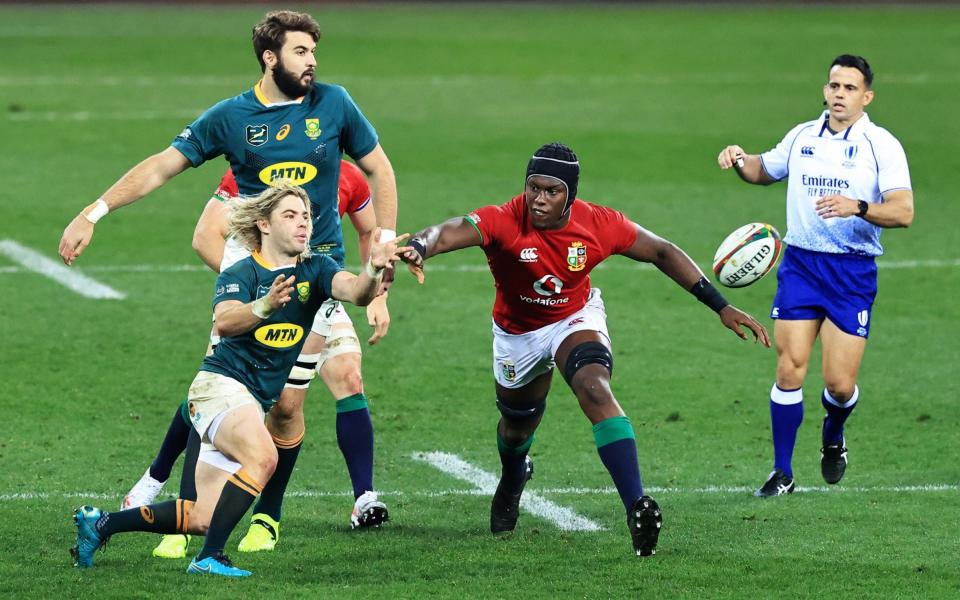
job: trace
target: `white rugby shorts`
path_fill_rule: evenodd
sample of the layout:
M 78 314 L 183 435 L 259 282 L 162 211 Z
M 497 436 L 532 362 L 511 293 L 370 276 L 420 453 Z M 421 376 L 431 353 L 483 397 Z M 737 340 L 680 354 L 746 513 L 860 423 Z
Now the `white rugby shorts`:
M 560 345 L 568 336 L 577 331 L 590 330 L 599 332 L 607 346 L 612 346 L 606 324 L 606 315 L 600 289 L 591 288 L 586 305 L 579 311 L 559 321 L 524 334 L 510 334 L 493 323 L 493 371 L 496 382 L 503 387 L 511 389 L 522 387 L 540 375 L 549 371 L 555 366 L 554 357 Z

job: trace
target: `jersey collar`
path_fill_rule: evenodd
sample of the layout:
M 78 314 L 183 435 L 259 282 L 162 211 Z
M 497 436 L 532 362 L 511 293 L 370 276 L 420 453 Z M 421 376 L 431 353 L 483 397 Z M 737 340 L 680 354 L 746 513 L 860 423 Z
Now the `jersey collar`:
M 821 125 L 819 131 L 818 137 L 823 137 L 846 140 L 857 139 L 863 136 L 864 130 L 868 127 L 871 122 L 866 111 L 853 125 L 832 136 L 828 127 L 829 123 L 829 110 L 824 110 L 821 116 Z
M 253 89 L 256 98 L 264 107 L 276 107 L 302 103 L 305 97 L 301 97 L 296 99 L 283 102 L 271 102 L 262 91 L 262 85 L 263 81 L 261 78 L 255 85 Z
M 296 266 L 296 263 L 288 265 L 276 266 L 271 264 L 261 255 L 259 250 L 255 250 L 251 255 L 255 262 L 265 269 L 273 271 L 276 270 L 284 269 Z M 299 262 L 299 257 L 297 261 Z

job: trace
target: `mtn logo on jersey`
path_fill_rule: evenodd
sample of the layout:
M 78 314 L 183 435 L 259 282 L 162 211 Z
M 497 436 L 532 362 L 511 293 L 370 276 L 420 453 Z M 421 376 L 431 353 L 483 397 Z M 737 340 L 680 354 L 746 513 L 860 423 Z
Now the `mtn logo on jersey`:
M 587 250 L 585 246 L 582 242 L 577 241 L 572 243 L 568 248 L 568 254 L 567 259 L 568 269 L 575 272 L 583 270 L 585 268 L 587 260 Z
M 526 248 L 522 249 L 519 255 L 519 262 L 536 262 L 538 259 L 538 252 L 536 247 L 531 248 Z
M 277 179 L 286 179 L 291 181 L 297 185 L 302 185 L 311 181 L 316 177 L 318 172 L 317 168 L 310 164 L 301 162 L 291 161 L 271 165 L 261 170 L 258 175 L 260 180 L 265 184 L 272 185 Z
M 269 127 L 265 124 L 259 124 L 257 125 L 247 125 L 245 129 L 246 133 L 246 141 L 253 146 L 258 146 L 262 145 L 268 141 Z
M 305 119 L 305 133 L 310 140 L 315 140 L 322 134 L 322 130 L 320 129 L 319 120 L 318 118 L 312 118 L 308 119 Z
M 303 328 L 299 325 L 288 323 L 275 323 L 260 327 L 253 333 L 256 340 L 265 345 L 275 348 L 287 348 L 292 346 L 299 342 L 303 336 Z

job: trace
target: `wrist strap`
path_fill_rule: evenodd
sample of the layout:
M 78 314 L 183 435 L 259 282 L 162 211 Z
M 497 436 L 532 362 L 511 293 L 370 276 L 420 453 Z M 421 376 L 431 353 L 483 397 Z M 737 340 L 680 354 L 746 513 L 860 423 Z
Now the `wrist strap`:
M 390 241 L 396 238 L 396 231 L 389 229 L 381 228 L 381 231 L 379 243 L 385 243 Z
M 689 291 L 702 303 L 718 313 L 724 308 L 730 304 L 715 287 L 705 278 L 701 277 L 693 286 Z
M 407 243 L 407 245 L 413 248 L 420 256 L 421 261 L 425 260 L 426 254 L 426 250 L 425 245 L 421 239 L 415 237 L 410 239 Z
M 101 198 L 99 199 L 85 208 L 81 213 L 91 224 L 95 224 L 104 216 L 109 213 L 109 207 L 105 201 Z
M 254 301 L 251 305 L 251 310 L 255 316 L 261 319 L 267 319 L 274 311 L 273 307 L 270 304 L 267 296 L 264 296 Z

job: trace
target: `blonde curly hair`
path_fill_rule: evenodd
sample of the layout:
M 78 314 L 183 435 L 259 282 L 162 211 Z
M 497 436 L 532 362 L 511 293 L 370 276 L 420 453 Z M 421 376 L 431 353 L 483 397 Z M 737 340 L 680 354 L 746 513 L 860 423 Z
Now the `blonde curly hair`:
M 305 190 L 287 179 L 277 179 L 269 187 L 259 194 L 251 197 L 240 197 L 230 202 L 229 225 L 229 234 L 252 252 L 260 249 L 262 242 L 262 233 L 256 223 L 260 220 L 269 220 L 271 214 L 282 199 L 292 195 L 302 200 L 308 215 L 308 231 L 312 223 L 310 198 Z M 300 256 L 305 259 L 310 256 L 310 248 L 308 243 Z

